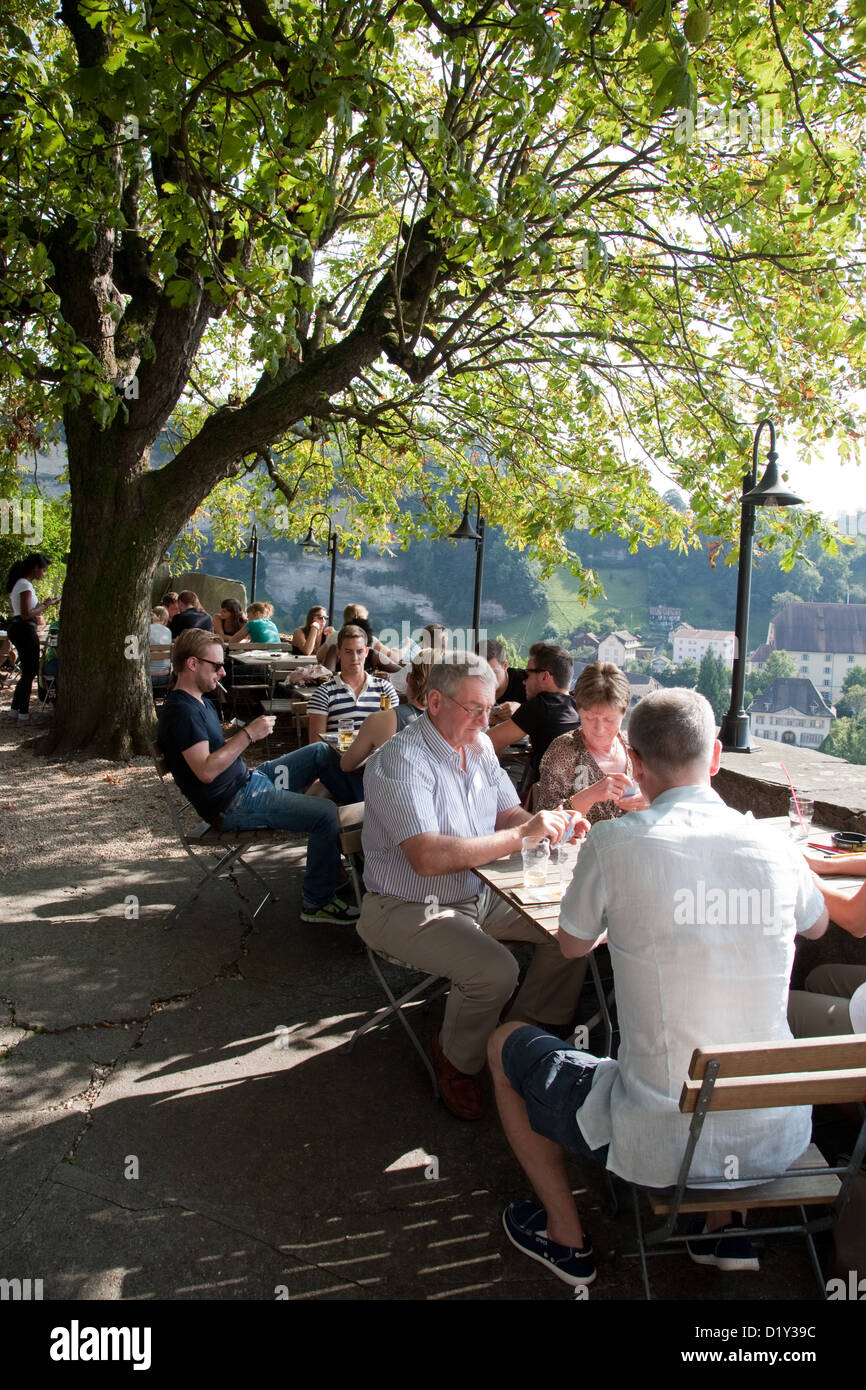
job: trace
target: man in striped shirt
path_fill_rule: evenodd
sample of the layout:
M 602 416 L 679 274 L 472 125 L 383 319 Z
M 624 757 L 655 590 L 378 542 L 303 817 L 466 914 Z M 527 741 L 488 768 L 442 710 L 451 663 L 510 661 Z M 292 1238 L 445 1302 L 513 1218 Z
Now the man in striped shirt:
M 532 929 L 506 902 L 480 883 L 472 869 L 520 849 L 522 835 L 539 834 L 558 844 L 571 822 L 584 834 L 588 823 L 564 811 L 543 811 L 531 818 L 522 807 L 484 732 L 495 697 L 495 678 L 485 660 L 468 653 L 434 662 L 429 676 L 427 711 L 370 757 L 365 774 L 365 820 L 363 834 L 366 893 L 357 931 L 369 946 L 421 970 L 453 980 L 441 1032 L 431 1037 L 431 1054 L 444 1104 L 460 1119 L 478 1119 L 483 1111 L 476 1075 L 484 1066 L 486 1043 L 518 981 L 518 965 L 504 942 L 535 940 L 534 958 L 513 1007 L 514 1014 L 566 1027 L 573 1017 L 583 977 L 561 953 L 555 940 L 533 938 Z
M 384 707 L 398 707 L 398 695 L 389 680 L 366 673 L 364 665 L 368 650 L 366 635 L 362 629 L 350 624 L 341 629 L 338 638 L 338 655 L 340 670 L 331 680 L 317 689 L 308 701 L 309 727 L 309 743 L 315 742 L 324 732 L 336 732 L 340 718 L 352 717 L 356 732 L 369 713 Z M 383 707 L 382 697 L 389 703 Z

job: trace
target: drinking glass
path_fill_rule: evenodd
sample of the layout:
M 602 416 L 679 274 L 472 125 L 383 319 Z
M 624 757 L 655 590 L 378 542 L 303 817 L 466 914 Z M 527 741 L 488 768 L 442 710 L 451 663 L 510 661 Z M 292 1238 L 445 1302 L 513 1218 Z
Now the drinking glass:
M 338 744 L 340 752 L 345 752 L 351 745 L 354 739 L 355 735 L 354 719 L 350 716 L 346 717 L 341 717 L 338 721 Z
M 807 838 L 811 826 L 814 813 L 814 801 L 810 798 L 798 795 L 789 799 L 788 816 L 790 833 L 793 839 Z
M 531 837 L 523 837 L 521 843 L 523 870 L 523 887 L 539 887 L 545 884 L 547 878 L 550 859 L 550 844 L 548 839 L 544 838 Z
M 566 869 L 567 861 L 566 846 L 561 843 L 550 847 L 550 869 L 548 882 L 551 898 L 557 898 L 561 899 L 565 892 L 567 885 Z

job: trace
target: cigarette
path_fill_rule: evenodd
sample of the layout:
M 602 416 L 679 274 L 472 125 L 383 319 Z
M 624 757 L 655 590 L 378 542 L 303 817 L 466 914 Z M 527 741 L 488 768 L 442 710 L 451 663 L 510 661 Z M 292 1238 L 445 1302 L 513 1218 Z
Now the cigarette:
M 217 681 L 217 686 L 224 694 L 228 693 L 225 686 L 221 682 Z

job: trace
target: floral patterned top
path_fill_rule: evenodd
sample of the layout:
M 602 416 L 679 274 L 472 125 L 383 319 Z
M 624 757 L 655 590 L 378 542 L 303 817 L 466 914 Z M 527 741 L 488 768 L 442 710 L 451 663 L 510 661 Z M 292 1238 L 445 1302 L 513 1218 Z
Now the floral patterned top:
M 582 732 L 579 728 L 554 739 L 541 761 L 537 810 L 552 810 L 576 793 L 584 790 L 599 781 L 605 776 L 584 743 Z M 625 814 L 611 799 L 593 805 L 584 814 L 591 825 L 600 820 L 618 818 Z M 620 733 L 618 738 L 626 752 L 626 775 L 633 778 L 633 771 L 627 745 Z

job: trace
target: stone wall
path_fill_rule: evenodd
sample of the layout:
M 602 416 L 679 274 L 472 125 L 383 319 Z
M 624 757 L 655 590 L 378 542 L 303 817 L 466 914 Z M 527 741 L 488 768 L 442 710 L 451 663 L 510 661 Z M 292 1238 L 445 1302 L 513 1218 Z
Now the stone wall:
M 866 769 L 819 752 L 754 737 L 752 753 L 723 753 L 720 769 L 712 784 L 727 804 L 743 812 L 750 811 L 758 818 L 787 815 L 790 788 L 781 766 L 783 760 L 798 793 L 811 797 L 815 803 L 815 822 L 832 829 L 866 831 Z M 833 923 L 821 941 L 799 941 L 791 985 L 800 987 L 809 971 L 818 964 L 834 962 L 853 963 L 866 966 L 866 938 L 856 939 Z

